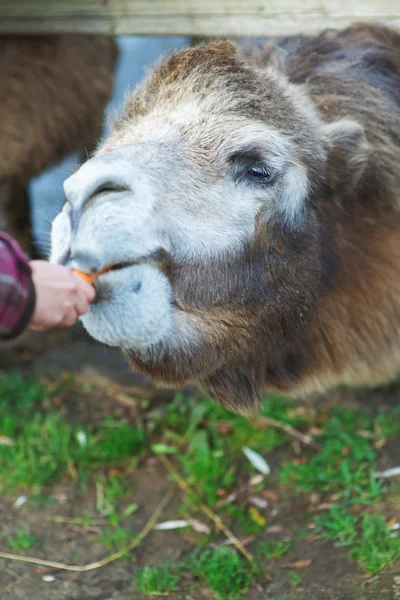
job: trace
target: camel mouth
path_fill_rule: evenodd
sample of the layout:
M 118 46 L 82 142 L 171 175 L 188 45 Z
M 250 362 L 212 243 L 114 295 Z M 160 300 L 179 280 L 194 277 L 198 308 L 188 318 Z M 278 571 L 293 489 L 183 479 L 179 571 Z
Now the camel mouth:
M 140 257 L 137 259 L 129 261 L 124 261 L 108 264 L 96 272 L 87 272 L 74 268 L 72 269 L 73 273 L 91 285 L 95 286 L 99 278 L 103 275 L 122 270 L 135 266 L 148 265 L 159 268 L 162 272 L 168 272 L 171 266 L 171 257 L 168 252 L 162 249 L 158 249 L 158 250 L 148 255 Z
M 140 264 L 139 261 L 132 261 L 130 262 L 125 262 L 117 263 L 105 266 L 97 275 L 97 276 L 114 271 L 122 270 L 123 269 Z
M 95 285 L 98 278 L 103 275 L 112 271 L 117 271 L 140 263 L 136 262 L 124 262 L 107 265 L 99 271 L 91 273 L 74 268 L 72 269 L 73 273 L 91 285 Z

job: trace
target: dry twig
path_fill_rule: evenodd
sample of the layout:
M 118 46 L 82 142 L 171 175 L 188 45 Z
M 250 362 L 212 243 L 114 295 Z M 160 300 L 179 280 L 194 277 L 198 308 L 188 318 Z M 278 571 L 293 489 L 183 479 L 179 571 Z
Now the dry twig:
M 104 518 L 90 517 L 67 517 L 56 515 L 49 517 L 42 517 L 43 520 L 49 522 L 87 526 L 98 525 L 108 525 L 108 521 Z
M 304 434 L 300 432 L 296 429 L 290 425 L 282 422 L 271 417 L 263 416 L 254 421 L 254 425 L 259 427 L 270 426 L 277 428 L 282 430 L 290 436 L 298 440 L 302 443 L 306 445 L 310 446 L 316 449 L 320 449 L 320 445 L 314 441 L 310 435 Z
M 159 458 L 165 467 L 173 476 L 180 488 L 188 494 L 195 495 L 197 499 L 197 504 L 204 514 L 206 514 L 226 536 L 237 549 L 249 562 L 253 562 L 254 560 L 253 556 L 249 553 L 237 537 L 232 533 L 219 516 L 215 513 L 205 504 L 201 501 L 197 493 L 192 488 L 183 478 L 170 461 L 165 455 L 160 455 Z
M 132 550 L 139 545 L 152 529 L 158 520 L 160 516 L 174 494 L 174 490 L 170 490 L 161 501 L 142 530 L 131 543 L 121 550 L 113 554 L 107 556 L 99 561 L 80 566 L 76 565 L 70 565 L 63 563 L 53 561 L 43 560 L 38 558 L 22 556 L 10 553 L 0 552 L 0 558 L 12 560 L 39 565 L 59 570 L 64 570 L 78 572 L 86 572 L 100 568 L 120 558 Z

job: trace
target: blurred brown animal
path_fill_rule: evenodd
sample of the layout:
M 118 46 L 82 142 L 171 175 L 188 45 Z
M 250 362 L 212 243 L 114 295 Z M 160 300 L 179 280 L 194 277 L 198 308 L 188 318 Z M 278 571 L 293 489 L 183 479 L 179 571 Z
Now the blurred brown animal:
M 0 130 L 0 229 L 5 230 L 17 237 L 27 250 L 32 250 L 31 244 L 29 204 L 26 189 L 29 179 L 38 175 L 47 167 L 58 162 L 70 152 L 92 150 L 99 137 L 105 108 L 111 96 L 114 68 L 117 54 L 115 42 L 112 38 L 72 35 L 52 36 L 0 36 L 0 116 L 2 124 Z
M 94 273 L 107 266 L 113 267 L 96 279 L 97 299 L 82 321 L 91 335 L 107 344 L 121 346 L 134 368 L 163 384 L 198 383 L 218 401 L 245 414 L 257 404 L 262 385 L 295 396 L 322 391 L 340 385 L 375 385 L 394 376 L 400 368 L 400 35 L 395 31 L 379 26 L 359 24 L 342 31 L 327 31 L 317 36 L 282 39 L 278 46 L 243 52 L 232 42 L 220 42 L 185 50 L 159 65 L 128 101 L 125 110 L 97 154 L 65 183 L 68 204 L 54 223 L 52 260 Z

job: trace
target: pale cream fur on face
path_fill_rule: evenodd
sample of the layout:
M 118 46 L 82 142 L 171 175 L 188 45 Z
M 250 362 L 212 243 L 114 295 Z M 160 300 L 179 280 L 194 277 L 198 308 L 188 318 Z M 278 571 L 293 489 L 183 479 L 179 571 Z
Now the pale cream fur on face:
M 66 251 L 71 253 L 71 265 L 84 270 L 89 267 L 99 270 L 105 265 L 138 260 L 160 248 L 167 250 L 175 260 L 183 261 L 211 259 L 240 250 L 253 234 L 257 215 L 262 211 L 267 219 L 279 214 L 281 219 L 294 227 L 300 224 L 308 185 L 306 168 L 297 161 L 293 140 L 261 123 L 236 115 L 214 114 L 192 98 L 169 108 L 160 107 L 138 120 L 127 121 L 122 130 L 113 133 L 99 149 L 96 156 L 84 164 L 64 185 L 70 207 L 54 221 L 52 240 L 52 261 L 59 262 Z M 142 352 L 158 343 L 186 343 L 193 333 L 188 321 L 186 331 L 180 314 L 179 324 L 172 304 L 173 294 L 169 281 L 154 266 L 138 265 L 100 277 L 98 285 L 108 299 L 95 305 L 82 320 L 91 335 L 102 342 Z M 261 148 L 266 164 L 280 175 L 276 186 L 253 186 L 234 179 L 228 160 L 230 155 L 248 146 Z M 96 195 L 96 190 L 111 181 L 123 186 L 128 191 Z M 70 228 L 71 211 L 75 214 L 76 230 Z

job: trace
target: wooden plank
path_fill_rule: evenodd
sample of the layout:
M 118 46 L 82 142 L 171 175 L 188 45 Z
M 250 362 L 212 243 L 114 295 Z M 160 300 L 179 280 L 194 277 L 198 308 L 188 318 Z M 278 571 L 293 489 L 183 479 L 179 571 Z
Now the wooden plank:
M 400 28 L 400 0 L 0 0 L 0 33 L 48 33 L 71 32 L 114 34 L 123 34 L 225 36 L 268 36 L 312 32 L 328 27 L 341 28 L 355 21 L 377 21 Z

